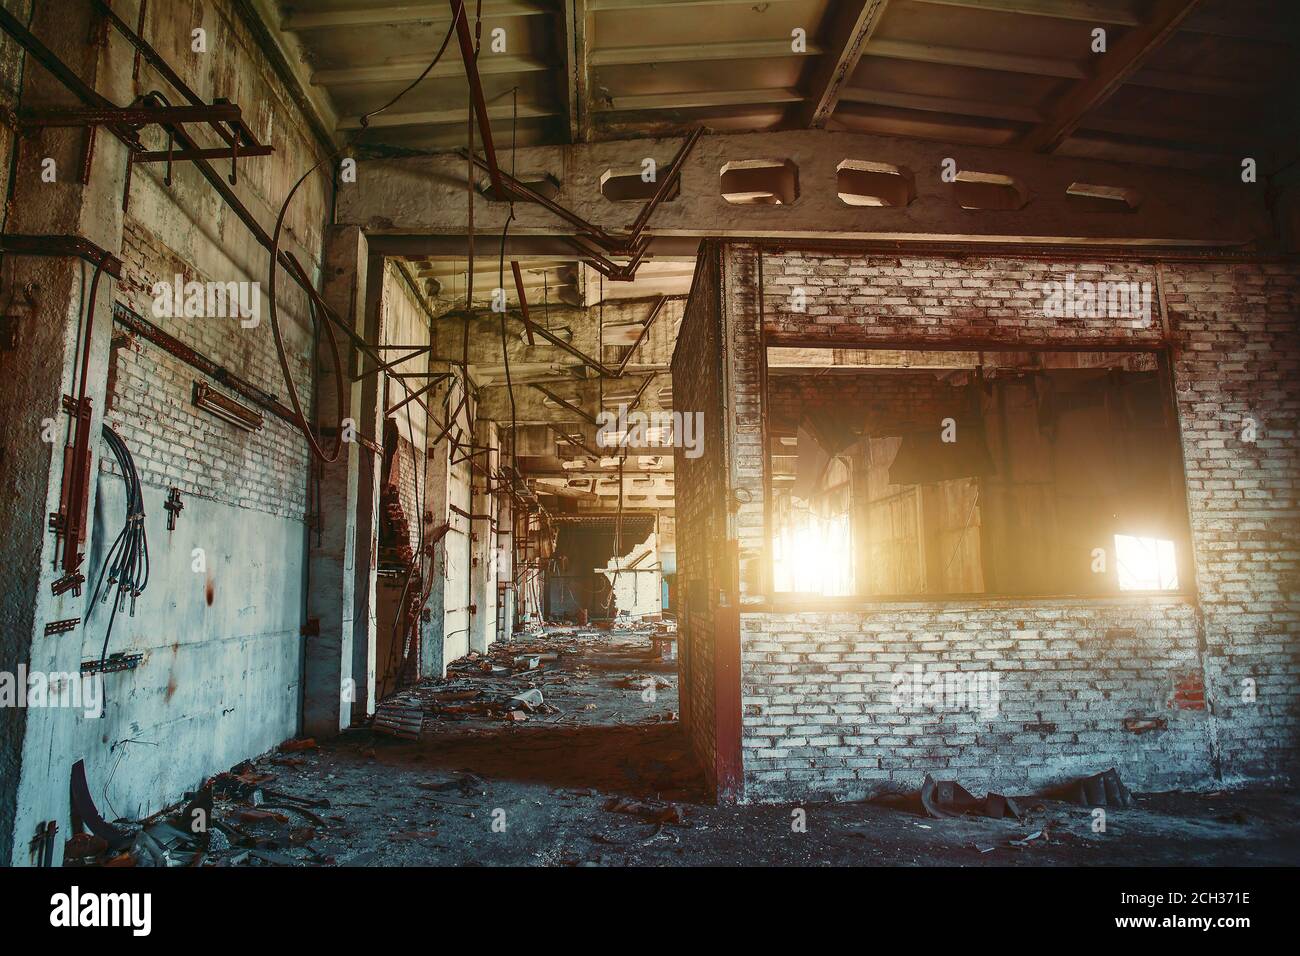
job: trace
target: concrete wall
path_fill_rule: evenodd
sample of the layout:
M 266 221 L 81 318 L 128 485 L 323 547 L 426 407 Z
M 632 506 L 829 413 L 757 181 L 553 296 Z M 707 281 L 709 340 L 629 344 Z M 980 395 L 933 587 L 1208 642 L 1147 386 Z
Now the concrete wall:
M 1135 789 L 1206 786 L 1294 774 L 1297 737 L 1297 535 L 1295 423 L 1300 406 L 1297 269 L 1264 263 L 1189 265 L 1105 261 L 1045 263 L 974 256 L 958 260 L 768 251 L 732 243 L 715 252 L 721 274 L 730 363 L 727 384 L 738 408 L 763 392 L 760 334 L 846 346 L 902 339 L 938 345 L 960 341 L 1050 346 L 1123 342 L 1172 352 L 1197 575 L 1195 594 L 1179 597 L 861 604 L 838 611 L 769 600 L 761 417 L 735 412 L 730 442 L 741 582 L 744 797 L 751 800 L 803 799 L 814 793 L 859 796 L 884 788 L 915 789 L 926 772 L 955 777 L 968 786 L 1014 790 L 1038 788 L 1115 765 Z M 1043 315 L 1041 283 L 1072 273 L 1079 280 L 1158 282 L 1169 306 L 1162 315 L 1158 291 L 1151 323 Z M 998 674 L 1001 706 L 992 719 L 930 708 L 908 713 L 892 697 L 895 673 L 981 671 Z M 673 386 L 679 395 L 700 388 L 703 371 L 684 368 L 680 345 Z M 682 538 L 680 578 L 688 582 L 689 538 Z M 1256 441 L 1241 440 L 1246 415 L 1259 426 Z M 795 309 L 794 288 L 805 290 L 806 312 Z M 694 688 L 699 681 L 684 663 L 684 685 Z
M 13 860 L 24 863 L 25 840 L 38 820 L 57 819 L 66 833 L 69 768 L 84 757 L 93 792 L 106 816 L 141 817 L 177 800 L 207 775 L 269 749 L 297 732 L 300 716 L 306 537 L 310 513 L 306 443 L 290 426 L 270 415 L 260 433 L 244 432 L 190 404 L 195 379 L 230 392 L 148 343 L 117 333 L 106 312 L 114 299 L 270 393 L 286 395 L 271 339 L 265 287 L 260 290 L 260 323 L 250 328 L 226 317 L 170 318 L 155 310 L 152 286 L 158 281 L 266 282 L 268 255 L 193 168 L 177 163 L 170 189 L 162 183 L 162 166 L 135 168 L 128 212 L 121 214 L 123 156 L 111 137 L 100 135 L 79 222 L 39 223 L 41 208 L 58 204 L 25 174 L 17 198 L 29 212 L 8 228 L 85 235 L 123 257 L 123 279 L 101 284 L 92 358 L 93 516 L 84 569 L 92 585 L 125 514 L 122 480 L 100 446 L 98 409 L 125 439 L 142 474 L 152 575 L 133 617 L 118 614 L 107 650 L 145 655 L 137 669 L 106 676 L 107 712 L 103 719 L 84 719 L 76 710 L 30 709 L 25 718 L 14 824 Z M 242 106 L 245 121 L 276 153 L 241 161 L 238 194 L 261 223 L 272 224 L 289 185 L 318 158 L 318 143 L 232 6 L 160 0 L 149 5 L 145 33 L 201 98 L 225 97 Z M 34 668 L 74 672 L 82 660 L 98 659 L 107 624 L 106 606 L 89 607 L 89 587 L 79 599 L 69 594 L 56 607 L 36 607 L 35 634 L 45 620 L 82 616 L 81 626 L 56 638 L 37 637 L 19 660 Z M 328 209 L 328 178 L 322 175 L 302 187 L 286 220 L 284 245 L 316 274 Z M 77 54 L 99 59 L 83 74 L 117 103 L 167 84 L 145 63 L 133 83 L 131 49 L 114 33 L 107 47 Z M 280 316 L 292 373 L 308 410 L 313 398 L 306 299 L 281 276 Z M 64 10 L 33 25 L 48 42 L 85 34 L 86 27 Z M 72 353 L 42 349 L 32 338 L 14 362 L 62 363 L 67 378 Z M 180 488 L 186 506 L 174 532 L 166 532 L 163 499 L 171 486 Z M 33 154 L 80 143 L 80 132 L 35 143 Z M 190 30 L 201 25 L 207 32 L 208 53 L 190 51 Z M 76 283 L 89 268 L 72 260 L 56 264 Z M 30 95 L 40 86 L 63 103 L 48 77 L 28 76 Z M 58 334 L 73 341 L 78 309 L 72 307 Z M 74 189 L 76 162 L 59 160 L 67 190 Z M 23 567 L 46 568 L 53 564 L 7 550 Z M 142 133 L 148 148 L 163 148 L 166 138 L 155 129 Z M 29 373 L 17 365 L 5 374 L 14 382 Z
M 491 547 L 489 523 L 464 517 L 476 513 L 475 482 L 483 482 L 473 474 L 468 453 L 473 440 L 479 405 L 471 384 L 468 400 L 462 405 L 465 386 L 459 372 L 448 387 L 440 389 L 438 404 L 438 426 L 430 440 L 439 434 L 443 421 L 452 423 L 448 433 L 429 451 L 428 505 L 435 527 L 447 521 L 451 527 L 437 547 L 434 558 L 432 588 L 428 604 L 431 619 L 424 630 L 421 673 L 427 676 L 443 676 L 446 664 L 470 653 L 476 640 L 483 645 L 485 631 L 476 629 L 475 615 L 470 611 L 496 573 L 492 560 L 475 562 L 479 544 L 472 537 L 476 534 Z M 495 583 L 491 583 L 491 602 L 495 603 Z
M 443 520 L 451 522 L 451 530 L 443 541 L 443 570 L 444 582 L 443 603 L 445 660 L 449 662 L 464 656 L 471 650 L 471 641 L 473 589 L 472 563 L 474 522 L 453 510 L 452 506 L 467 514 L 472 513 L 471 468 L 463 450 L 458 453 L 454 445 L 445 439 L 434 452 L 439 456 L 446 456 L 447 478 L 446 512 Z M 473 440 L 472 401 L 456 415 L 453 433 L 462 444 Z M 450 405 L 453 410 L 460 399 L 456 396 Z
M 471 648 L 484 653 L 496 638 L 497 622 L 497 563 L 499 559 L 496 532 L 498 524 L 498 497 L 491 492 L 492 476 L 496 474 L 500 456 L 500 439 L 497 424 L 481 418 L 476 423 L 474 434 L 475 454 L 472 461 L 472 514 L 486 516 L 472 520 L 471 563 L 471 595 L 474 611 L 471 615 Z
M 614 592 L 612 610 L 619 616 L 625 615 L 634 620 L 657 617 L 662 613 L 662 597 L 661 592 L 662 570 L 657 567 L 661 560 L 657 536 L 652 533 L 648 538 L 635 544 L 626 554 L 613 556 L 602 573 Z

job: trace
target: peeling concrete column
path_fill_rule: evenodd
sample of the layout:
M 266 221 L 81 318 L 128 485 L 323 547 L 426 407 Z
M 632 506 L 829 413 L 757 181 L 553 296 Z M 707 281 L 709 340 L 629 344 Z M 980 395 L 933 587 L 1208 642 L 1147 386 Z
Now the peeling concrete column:
M 498 498 L 497 523 L 500 533 L 494 535 L 494 545 L 497 551 L 496 574 L 497 587 L 504 588 L 502 606 L 498 612 L 503 618 L 501 629 L 508 641 L 512 635 L 515 627 L 516 597 L 513 585 L 514 566 L 513 561 L 513 502 L 509 495 L 503 492 Z
M 476 422 L 473 436 L 475 452 L 488 447 L 491 451 L 477 454 L 471 460 L 476 466 L 471 471 L 471 513 L 476 516 L 471 523 L 471 601 L 474 611 L 470 617 L 470 649 L 484 654 L 495 638 L 496 605 L 495 541 L 491 522 L 477 516 L 492 514 L 492 498 L 488 491 L 489 478 L 479 468 L 486 470 L 495 458 L 496 430 L 493 422 L 480 418 Z
M 444 677 L 446 673 L 444 600 L 446 595 L 447 546 L 451 537 L 450 533 L 435 546 L 433 557 L 429 564 L 432 579 L 429 583 L 429 598 L 420 620 L 421 646 L 420 675 L 424 677 Z M 431 450 L 425 449 L 419 450 L 428 455 L 425 490 L 427 511 L 432 515 L 435 528 L 448 520 L 449 443 L 443 439 Z
M 322 470 L 319 485 L 319 529 L 309 529 L 309 578 L 308 617 L 318 622 L 319 633 L 305 639 L 303 733 L 323 737 L 333 736 L 351 724 L 353 706 L 365 694 L 365 677 L 354 674 L 354 641 L 356 634 L 356 610 L 358 522 L 358 497 L 363 461 L 374 457 L 373 452 L 358 440 L 345 441 L 336 462 L 315 465 Z M 335 227 L 325 236 L 323 297 L 331 309 L 360 335 L 366 334 L 367 241 L 358 227 Z M 363 388 L 360 383 L 344 382 L 344 407 L 338 408 L 333 365 L 328 362 L 318 366 L 317 391 L 318 425 L 327 431 L 342 425 L 347 437 L 349 425 L 359 436 L 377 440 L 376 432 L 360 427 L 363 416 Z M 327 447 L 332 447 L 333 438 L 326 438 Z
M 376 585 L 377 580 L 381 459 L 375 454 L 362 454 L 359 459 L 356 498 L 355 554 L 352 567 L 354 603 L 352 650 L 352 674 L 356 690 L 352 708 L 353 720 L 358 721 L 373 713 L 376 703 L 377 608 Z M 365 251 L 365 286 L 359 290 L 359 301 L 364 302 L 365 340 L 372 343 L 379 342 L 384 309 L 384 258 Z M 359 385 L 359 411 L 356 419 L 359 432 L 383 445 L 382 372 L 364 376 Z M 362 359 L 357 370 L 374 369 L 373 361 Z
M 20 303 L 30 291 L 31 309 L 19 320 L 16 348 L 0 353 L 0 420 L 6 424 L 0 467 L 0 496 L 6 505 L 0 523 L 0 554 L 4 555 L 6 586 L 0 590 L 0 669 L 77 675 L 82 658 L 90 587 L 53 596 L 50 585 L 64 573 L 56 564 L 56 539 L 48 529 L 48 515 L 59 508 L 69 417 L 61 408 L 62 396 L 75 393 L 73 375 L 80 358 L 78 339 L 94 267 L 77 258 L 4 256 L 3 295 Z M 114 255 L 120 253 L 126 149 L 105 129 L 98 130 L 86 184 L 81 181 L 87 130 L 48 129 L 22 142 L 11 207 L 3 226 L 7 234 L 82 236 Z M 29 866 L 28 843 L 38 824 L 53 820 L 59 825 L 53 863 L 59 866 L 69 818 L 69 774 L 91 719 L 76 707 L 4 707 L 0 709 L 0 864 Z M 89 5 L 38 4 L 30 29 L 90 85 L 117 103 L 130 101 L 131 56 L 120 46 L 88 45 Z M 92 411 L 88 422 L 89 473 L 86 540 L 71 546 L 90 554 L 103 417 L 112 332 L 113 279 L 103 274 L 97 290 L 85 383 Z M 50 74 L 31 61 L 27 64 L 22 103 L 27 108 L 83 106 Z M 45 636 L 48 622 L 77 619 L 72 632 Z M 4 61 L 16 64 L 15 47 L 6 40 Z M 10 4 L 13 13 L 25 22 L 27 13 Z M 81 571 L 89 575 L 88 560 L 82 560 Z M 105 681 L 112 695 L 111 674 Z

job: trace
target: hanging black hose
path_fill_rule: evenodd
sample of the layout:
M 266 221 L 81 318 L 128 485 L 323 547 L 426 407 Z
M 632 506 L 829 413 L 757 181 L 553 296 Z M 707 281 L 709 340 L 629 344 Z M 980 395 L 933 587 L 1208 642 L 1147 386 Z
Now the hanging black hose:
M 105 422 L 102 427 L 102 434 L 116 458 L 126 489 L 126 512 L 123 527 L 105 556 L 91 601 L 91 606 L 101 599 L 106 603 L 112 596 L 113 606 L 101 651 L 100 673 L 105 663 L 114 622 L 118 611 L 129 603 L 129 614 L 134 617 L 136 600 L 145 590 L 149 581 L 150 567 L 142 487 L 134 461 L 123 439 Z

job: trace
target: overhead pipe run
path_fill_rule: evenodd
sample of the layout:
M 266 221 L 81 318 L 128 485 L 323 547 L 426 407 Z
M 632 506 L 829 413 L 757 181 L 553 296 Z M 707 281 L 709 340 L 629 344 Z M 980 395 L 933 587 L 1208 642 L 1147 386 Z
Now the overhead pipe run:
M 449 0 L 460 49 L 470 87 L 472 107 L 477 118 L 481 142 L 490 162 L 489 171 L 495 195 L 505 195 L 501 172 L 498 166 L 494 142 L 476 61 L 468 19 L 463 0 Z M 523 312 L 527 314 L 527 300 L 522 278 L 516 262 L 512 260 L 512 267 L 518 299 Z
M 703 134 L 703 127 L 697 127 L 691 131 L 673 159 L 666 174 L 660 178 L 657 190 L 638 215 L 627 236 L 617 237 L 534 190 L 525 183 L 496 167 L 494 153 L 489 152 L 487 160 L 463 149 L 459 152 L 493 176 L 494 189 L 503 180 L 511 194 L 541 206 L 577 229 L 580 238 L 589 239 L 599 245 L 606 255 L 592 251 L 583 251 L 592 266 L 614 281 L 632 281 L 648 248 L 648 242 L 643 240 L 643 232 L 654 212 L 679 180 L 685 161 Z M 620 265 L 608 259 L 607 255 L 625 255 L 631 257 L 628 263 Z

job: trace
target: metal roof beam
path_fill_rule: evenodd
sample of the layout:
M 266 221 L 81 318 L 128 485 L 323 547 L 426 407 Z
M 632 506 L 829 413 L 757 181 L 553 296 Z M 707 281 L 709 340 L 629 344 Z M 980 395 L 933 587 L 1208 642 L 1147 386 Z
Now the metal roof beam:
M 856 3 L 834 5 L 828 15 L 832 17 L 828 37 L 838 42 L 840 46 L 823 54 L 818 61 L 807 88 L 809 96 L 799 125 L 821 129 L 834 111 L 842 90 L 850 80 L 859 62 L 865 46 L 882 19 L 887 6 L 887 0 L 864 0 Z
M 1074 86 L 1053 108 L 1047 121 L 1030 131 L 1018 144 L 1025 149 L 1040 152 L 1052 152 L 1077 128 L 1086 114 L 1103 104 L 1141 65 L 1143 61 L 1162 45 L 1197 4 L 1198 0 L 1155 0 L 1146 20 L 1141 26 L 1126 31 L 1113 42 L 1105 53 L 1094 54 L 1095 69 L 1083 82 Z

